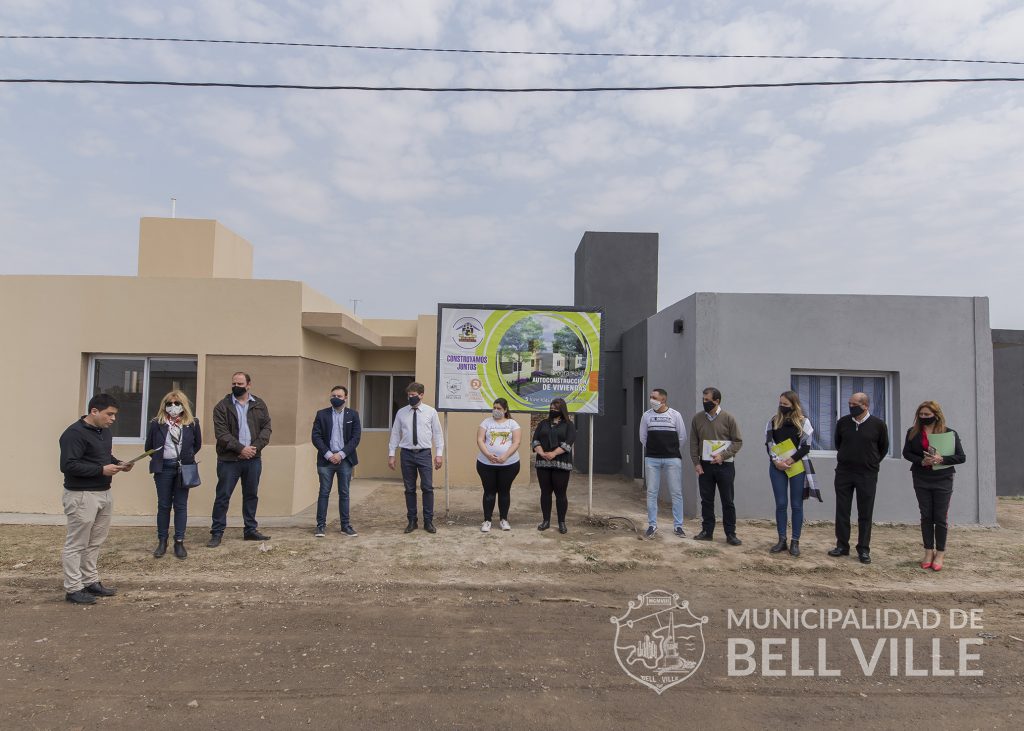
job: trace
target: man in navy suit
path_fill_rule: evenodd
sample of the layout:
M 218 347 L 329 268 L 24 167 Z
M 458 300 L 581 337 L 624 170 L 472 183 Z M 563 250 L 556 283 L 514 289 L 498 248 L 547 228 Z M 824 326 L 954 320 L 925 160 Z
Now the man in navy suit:
M 339 385 L 331 389 L 330 396 L 331 406 L 318 411 L 314 419 L 311 438 L 317 453 L 317 468 L 319 479 L 319 492 L 315 536 L 324 537 L 326 533 L 327 510 L 335 474 L 338 483 L 341 532 L 352 537 L 359 535 L 351 525 L 349 515 L 350 483 L 353 469 L 358 462 L 356 450 L 361 438 L 361 425 L 358 412 L 346 407 L 348 388 Z

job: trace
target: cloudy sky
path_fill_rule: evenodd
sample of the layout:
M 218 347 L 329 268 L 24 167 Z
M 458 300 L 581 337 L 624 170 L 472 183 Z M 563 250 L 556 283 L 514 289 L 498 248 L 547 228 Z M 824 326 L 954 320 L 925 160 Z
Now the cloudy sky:
M 256 246 L 256 276 L 303 280 L 367 317 L 408 317 L 434 311 L 437 301 L 570 303 L 573 252 L 585 230 L 652 231 L 660 233 L 659 305 L 664 306 L 697 291 L 988 295 L 993 327 L 1024 328 L 1024 300 L 1020 293 L 1024 230 L 1024 84 L 979 84 L 582 94 L 502 95 L 0 85 L 0 273 L 134 273 L 139 217 L 167 215 L 174 195 L 180 217 L 217 218 Z M 598 0 L 535 2 L 425 0 L 132 2 L 55 0 L 2 0 L 1 34 L 135 35 L 488 49 L 755 54 L 930 56 L 1024 61 L 1024 6 L 1014 0 L 783 0 L 777 2 Z M 900 62 L 619 59 L 477 55 L 128 42 L 0 40 L 0 77 L 108 78 L 339 84 L 459 86 L 649 85 L 956 76 L 1024 76 L 1024 66 Z

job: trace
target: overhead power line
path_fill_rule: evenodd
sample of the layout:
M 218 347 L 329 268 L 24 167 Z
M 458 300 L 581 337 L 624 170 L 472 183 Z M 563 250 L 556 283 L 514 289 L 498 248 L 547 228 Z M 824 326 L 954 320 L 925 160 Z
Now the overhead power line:
M 461 54 L 631 58 L 802 60 L 890 61 L 907 62 L 1024 65 L 1024 61 L 927 57 L 836 55 L 756 54 L 675 53 L 550 51 L 441 48 L 299 42 L 268 41 L 225 39 L 121 36 L 62 35 L 0 35 L 0 39 L 11 40 L 68 40 L 154 42 L 203 44 L 219 44 L 386 51 Z
M 761 82 L 724 84 L 688 85 L 569 87 L 436 87 L 414 86 L 334 85 L 319 85 L 272 83 L 212 82 L 185 81 L 87 79 L 0 79 L 1 84 L 111 85 L 134 86 L 259 89 L 301 90 L 308 91 L 378 91 L 382 92 L 527 93 L 648 92 L 782 88 L 956 83 L 1023 82 L 1024 77 L 991 77 L 987 78 L 946 78 L 878 79 L 827 81 Z

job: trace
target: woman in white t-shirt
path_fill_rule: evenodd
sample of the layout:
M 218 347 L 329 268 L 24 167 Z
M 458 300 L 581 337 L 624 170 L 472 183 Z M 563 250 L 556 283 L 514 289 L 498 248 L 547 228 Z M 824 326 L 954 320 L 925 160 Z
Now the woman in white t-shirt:
M 477 432 L 477 444 L 479 451 L 476 467 L 484 489 L 483 502 L 484 521 L 481 528 L 481 532 L 490 532 L 496 498 L 499 506 L 500 527 L 504 530 L 511 530 L 508 518 L 510 503 L 510 490 L 513 482 L 520 470 L 520 460 L 518 452 L 521 438 L 520 427 L 510 416 L 508 404 L 504 397 L 494 400 L 492 415 L 481 423 Z

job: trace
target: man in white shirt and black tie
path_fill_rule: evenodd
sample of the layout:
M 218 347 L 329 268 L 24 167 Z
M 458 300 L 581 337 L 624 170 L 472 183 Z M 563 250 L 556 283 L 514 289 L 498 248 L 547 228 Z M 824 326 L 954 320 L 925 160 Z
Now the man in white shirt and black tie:
M 418 474 L 422 493 L 424 528 L 428 533 L 437 533 L 433 523 L 433 489 L 431 468 L 440 469 L 443 463 L 444 436 L 436 410 L 421 401 L 425 390 L 423 384 L 414 382 L 406 388 L 409 405 L 403 407 L 396 413 L 389 443 L 388 467 L 394 471 L 396 465 L 395 450 L 401 447 L 401 469 L 405 490 L 408 523 L 404 533 L 410 533 L 418 527 L 417 516 L 416 479 Z M 430 456 L 432 446 L 434 450 L 433 461 Z

